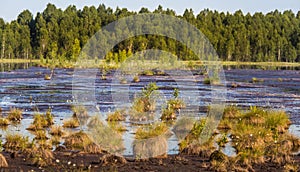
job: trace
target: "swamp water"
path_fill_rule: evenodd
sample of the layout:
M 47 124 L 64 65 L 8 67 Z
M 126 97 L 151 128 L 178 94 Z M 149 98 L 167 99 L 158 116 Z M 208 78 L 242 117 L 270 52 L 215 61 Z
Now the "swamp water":
M 71 117 L 72 113 L 71 108 L 73 99 L 72 92 L 73 69 L 55 69 L 52 80 L 44 80 L 44 76 L 51 73 L 50 69 L 35 67 L 31 67 L 24 69 L 21 64 L 21 67 L 16 66 L 14 70 L 9 71 L 5 69 L 1 70 L 0 75 L 0 106 L 5 116 L 11 106 L 23 109 L 23 119 L 19 125 L 10 125 L 5 129 L 0 130 L 3 139 L 6 133 L 11 133 L 18 132 L 32 139 L 33 135 L 26 129 L 33 120 L 33 115 L 37 109 L 44 113 L 50 107 L 54 116 L 55 124 L 62 125 L 63 120 Z M 227 104 L 241 107 L 258 106 L 276 109 L 284 109 L 290 114 L 290 118 L 293 123 L 288 131 L 300 137 L 300 70 L 272 70 L 250 69 L 225 69 L 225 73 L 227 82 Z M 101 74 L 97 75 L 94 88 L 85 88 L 88 89 L 95 89 L 96 101 L 94 104 L 88 104 L 88 106 L 96 106 L 100 111 L 101 119 L 106 119 L 108 113 L 113 112 L 116 106 L 126 107 L 130 106 L 130 103 L 119 102 L 113 101 L 111 94 L 120 91 L 116 88 L 122 87 L 122 84 L 112 82 L 113 73 L 109 73 L 106 80 L 101 80 Z M 187 109 L 181 111 L 179 115 L 183 116 L 188 113 L 193 113 L 196 119 L 197 118 L 206 116 L 206 111 L 211 99 L 211 86 L 203 84 L 204 76 L 200 75 L 193 75 L 196 79 L 196 84 L 185 84 L 185 86 L 179 88 L 180 92 L 196 92 L 200 95 L 199 101 L 194 100 L 193 97 L 184 97 L 188 100 L 189 106 L 197 107 L 198 112 L 191 112 Z M 129 82 L 125 85 L 129 87 L 129 97 L 132 100 L 137 92 L 141 92 L 142 88 L 150 82 L 155 82 L 159 87 L 159 91 L 162 98 L 159 104 L 172 97 L 173 89 L 178 86 L 172 77 L 160 75 L 162 76 L 140 76 L 140 82 L 137 83 Z M 134 139 L 134 132 L 141 123 L 132 123 L 127 116 L 127 120 L 123 124 L 127 130 L 122 136 L 125 150 L 121 153 L 125 155 L 133 155 L 132 143 Z M 173 132 L 167 139 L 168 154 L 174 154 L 178 153 L 178 140 Z M 188 83 L 192 80 L 192 78 L 179 76 L 176 80 Z M 226 146 L 224 152 L 229 155 L 235 154 L 231 146 Z M 253 82 L 253 78 L 260 80 L 259 82 Z M 238 87 L 232 87 L 233 82 Z M 159 106 L 156 108 L 160 109 L 163 107 Z M 71 131 L 78 131 L 80 128 Z M 159 118 L 159 115 L 155 117 Z

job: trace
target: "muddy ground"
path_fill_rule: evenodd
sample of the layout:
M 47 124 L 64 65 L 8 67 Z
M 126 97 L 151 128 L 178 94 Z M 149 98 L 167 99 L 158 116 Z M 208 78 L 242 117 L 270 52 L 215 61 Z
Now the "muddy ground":
M 170 155 L 166 157 L 158 158 L 151 158 L 147 160 L 139 160 L 128 157 L 125 158 L 127 162 L 123 162 L 119 159 L 115 157 L 106 159 L 106 161 L 102 161 L 105 154 L 88 154 L 79 152 L 61 151 L 57 152 L 57 150 L 54 154 L 54 158 L 52 164 L 44 167 L 40 167 L 33 165 L 28 161 L 24 155 L 20 154 L 12 156 L 11 154 L 3 152 L 3 154 L 6 158 L 9 165 L 9 168 L 2 168 L 1 171 L 186 171 L 214 171 L 211 167 L 210 163 L 209 158 L 203 158 L 196 155 Z M 265 164 L 254 165 L 253 168 L 254 171 L 284 171 L 284 166 L 272 163 L 263 163 Z M 300 154 L 293 156 L 294 164 L 300 164 Z

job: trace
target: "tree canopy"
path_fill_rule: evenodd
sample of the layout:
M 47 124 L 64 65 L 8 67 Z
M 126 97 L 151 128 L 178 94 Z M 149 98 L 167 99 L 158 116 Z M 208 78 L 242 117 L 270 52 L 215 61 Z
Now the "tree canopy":
M 173 9 L 164 9 L 160 6 L 152 12 L 146 8 L 142 8 L 137 12 L 129 11 L 125 8 L 117 8 L 114 10 L 101 4 L 98 7 L 92 6 L 79 9 L 72 5 L 63 10 L 58 8 L 52 4 L 48 4 L 45 10 L 34 15 L 29 10 L 25 10 L 18 15 L 17 19 L 7 23 L 0 17 L 0 58 L 27 58 L 36 59 L 40 58 L 55 59 L 75 60 L 86 43 L 100 28 L 118 19 L 128 16 L 140 13 L 158 13 L 171 15 L 184 19 L 201 30 L 204 35 L 208 38 L 222 60 L 245 61 L 276 61 L 293 62 L 300 59 L 300 11 L 296 14 L 289 10 L 282 12 L 277 10 L 264 14 L 260 12 L 253 14 L 244 14 L 239 10 L 232 14 L 228 13 L 214 11 L 206 9 L 195 15 L 192 9 L 186 9 L 183 15 L 177 15 Z M 184 45 L 175 40 L 166 37 L 155 35 L 135 36 L 120 43 L 111 50 L 107 55 L 105 60 L 120 62 L 130 54 L 143 50 L 154 48 L 170 52 L 174 54 L 183 60 L 197 60 L 197 57 Z M 126 32 L 126 29 L 119 31 Z

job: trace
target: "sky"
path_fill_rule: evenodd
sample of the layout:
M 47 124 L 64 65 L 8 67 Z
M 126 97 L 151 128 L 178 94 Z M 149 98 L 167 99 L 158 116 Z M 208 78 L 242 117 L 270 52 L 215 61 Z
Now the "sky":
M 28 8 L 33 14 L 35 16 L 37 12 L 42 12 L 46 7 L 47 3 L 52 3 L 58 8 L 64 9 L 70 5 L 76 5 L 77 9 L 81 9 L 85 6 L 89 6 L 93 5 L 98 7 L 98 5 L 103 3 L 108 7 L 115 9 L 117 6 L 121 8 L 126 8 L 131 11 L 139 11 L 141 7 L 145 7 L 152 11 L 158 7 L 158 5 L 162 5 L 163 9 L 169 8 L 175 10 L 177 14 L 182 14 L 186 8 L 192 8 L 196 15 L 202 10 L 206 8 L 213 10 L 221 11 L 226 12 L 228 11 L 232 13 L 240 9 L 245 13 L 249 12 L 252 14 L 256 12 L 261 12 L 266 13 L 278 9 L 279 11 L 290 10 L 290 9 L 296 14 L 300 9 L 300 0 L 9 0 L 7 1 L 1 2 L 0 11 L 0 17 L 7 21 L 15 20 L 20 12 Z

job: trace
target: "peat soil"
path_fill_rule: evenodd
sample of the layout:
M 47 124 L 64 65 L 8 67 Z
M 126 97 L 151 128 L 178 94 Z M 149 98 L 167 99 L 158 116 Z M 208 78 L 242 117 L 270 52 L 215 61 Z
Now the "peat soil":
M 41 167 L 34 165 L 30 164 L 30 162 L 26 160 L 26 156 L 20 154 L 12 156 L 8 153 L 4 152 L 3 154 L 6 158 L 9 165 L 9 167 L 0 169 L 0 171 L 177 171 L 186 171 L 184 172 L 193 171 L 214 171 L 210 164 L 209 158 L 203 158 L 199 156 L 195 155 L 170 155 L 166 157 L 156 158 L 151 158 L 146 160 L 142 160 L 134 159 L 130 157 L 125 157 L 126 161 L 124 162 L 120 161 L 116 156 L 103 160 L 103 157 L 108 154 L 91 154 L 79 152 L 61 151 L 54 151 L 54 157 L 53 162 L 47 166 Z M 284 166 L 272 163 L 266 163 L 253 165 L 253 170 L 261 172 L 270 171 L 284 171 Z M 293 160 L 294 164 L 300 164 L 300 154 L 293 156 Z

